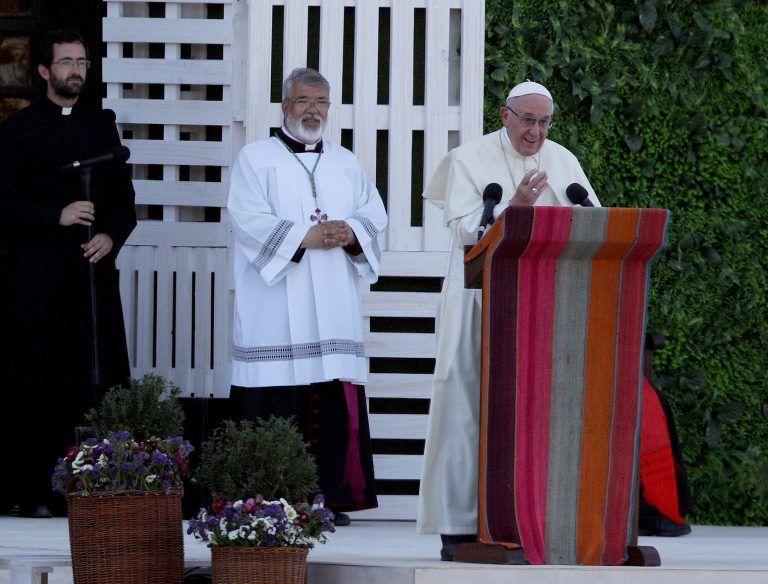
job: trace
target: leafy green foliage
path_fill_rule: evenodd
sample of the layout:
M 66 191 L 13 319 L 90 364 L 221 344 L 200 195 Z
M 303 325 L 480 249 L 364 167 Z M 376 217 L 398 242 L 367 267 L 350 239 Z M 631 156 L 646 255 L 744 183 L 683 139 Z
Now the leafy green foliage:
M 609 3 L 593 0 L 486 0 L 486 131 L 499 127 L 499 109 L 510 87 L 527 78 L 544 83 L 555 96 L 555 123 L 549 136 L 575 152 L 605 206 L 662 207 L 672 210 L 667 247 L 654 264 L 651 283 L 648 327 L 667 336 L 667 346 L 656 355 L 659 380 L 677 416 L 696 507 L 690 520 L 701 523 L 768 525 L 768 301 L 766 275 L 768 228 L 766 137 L 768 133 L 768 3 L 752 0 L 737 3 L 726 0 L 621 0 Z
M 246 499 L 260 494 L 270 501 L 282 497 L 289 501 L 299 501 L 317 491 L 317 471 L 315 463 L 294 421 L 283 418 L 271 417 L 267 420 L 258 420 L 257 425 L 245 419 L 238 424 L 228 419 L 214 432 L 214 436 L 202 445 L 200 464 L 193 476 L 193 480 L 210 489 L 216 498 L 228 500 Z
M 91 409 L 85 418 L 93 428 L 97 437 L 105 439 L 109 431 L 129 430 L 137 441 L 144 441 L 151 437 L 163 438 L 182 434 L 183 430 L 184 413 L 178 398 L 181 392 L 179 387 L 158 375 L 149 373 L 138 379 L 131 379 L 130 388 L 116 387 L 109 390 L 97 409 Z

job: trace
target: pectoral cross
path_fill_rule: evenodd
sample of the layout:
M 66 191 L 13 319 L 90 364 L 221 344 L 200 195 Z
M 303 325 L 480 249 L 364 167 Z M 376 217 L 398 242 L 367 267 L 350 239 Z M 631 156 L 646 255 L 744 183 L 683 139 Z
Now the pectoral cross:
M 319 224 L 327 221 L 328 217 L 326 213 L 323 213 L 317 205 L 317 199 L 315 178 L 314 172 L 308 173 L 313 197 L 316 204 L 316 208 L 313 215 L 310 215 L 310 221 L 315 222 Z
M 316 208 L 314 214 L 310 215 L 310 220 L 319 224 L 326 222 L 328 218 L 327 214 L 321 212 L 320 208 Z

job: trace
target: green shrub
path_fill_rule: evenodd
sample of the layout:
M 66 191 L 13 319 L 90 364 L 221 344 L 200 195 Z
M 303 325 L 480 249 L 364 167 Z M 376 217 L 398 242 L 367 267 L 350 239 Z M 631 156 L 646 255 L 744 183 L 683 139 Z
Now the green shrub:
M 243 499 L 260 494 L 270 501 L 281 497 L 291 502 L 300 500 L 318 491 L 316 465 L 294 421 L 283 418 L 270 417 L 255 424 L 245 419 L 238 424 L 229 420 L 214 432 L 213 437 L 202 445 L 200 463 L 193 476 L 193 481 L 209 488 L 216 498 L 230 500 Z
M 182 435 L 183 429 L 184 413 L 178 398 L 181 392 L 179 387 L 158 375 L 149 373 L 138 379 L 131 379 L 129 388 L 117 387 L 108 391 L 97 409 L 92 409 L 85 417 L 94 430 L 95 436 L 102 438 L 110 431 L 128 430 L 139 441 L 152 437 L 164 438 L 168 436 Z

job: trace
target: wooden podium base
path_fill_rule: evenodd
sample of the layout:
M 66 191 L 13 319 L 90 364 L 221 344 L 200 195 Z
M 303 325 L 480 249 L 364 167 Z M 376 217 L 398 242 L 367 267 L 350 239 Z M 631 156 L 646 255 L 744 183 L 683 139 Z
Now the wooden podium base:
M 454 561 L 468 563 L 493 564 L 522 565 L 528 564 L 524 557 L 522 548 L 511 549 L 499 544 L 487 544 L 486 543 L 463 543 L 458 545 L 454 553 Z
M 464 543 L 457 546 L 454 555 L 454 562 L 488 564 L 521 565 L 529 564 L 524 557 L 522 548 L 509 549 L 503 545 L 478 543 Z M 662 564 L 658 551 L 653 546 L 628 546 L 628 559 L 625 565 L 630 566 L 658 567 Z
M 661 566 L 661 562 L 659 554 L 656 548 L 651 546 L 628 546 L 628 559 L 625 565 L 632 566 L 656 567 Z

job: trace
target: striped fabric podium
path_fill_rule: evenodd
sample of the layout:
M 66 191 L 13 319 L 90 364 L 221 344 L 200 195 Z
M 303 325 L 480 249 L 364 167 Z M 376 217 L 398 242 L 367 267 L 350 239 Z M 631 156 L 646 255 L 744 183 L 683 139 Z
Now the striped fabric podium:
M 554 207 L 510 207 L 480 242 L 470 250 L 465 258 L 467 287 L 483 287 L 483 325 L 478 538 L 484 544 L 501 544 L 505 550 L 518 549 L 530 564 L 649 565 L 659 560 L 637 558 L 637 554 L 655 555 L 653 548 L 637 548 L 634 524 L 637 507 L 641 388 L 648 283 L 651 263 L 665 242 L 669 212 L 661 209 Z

